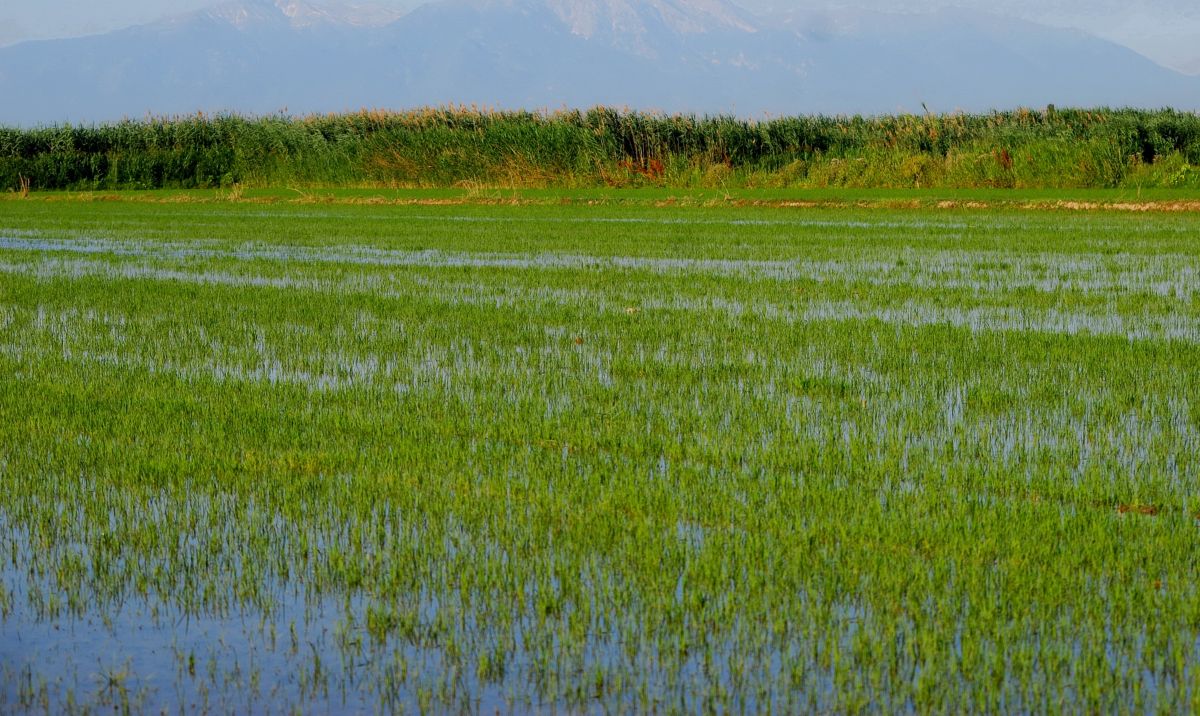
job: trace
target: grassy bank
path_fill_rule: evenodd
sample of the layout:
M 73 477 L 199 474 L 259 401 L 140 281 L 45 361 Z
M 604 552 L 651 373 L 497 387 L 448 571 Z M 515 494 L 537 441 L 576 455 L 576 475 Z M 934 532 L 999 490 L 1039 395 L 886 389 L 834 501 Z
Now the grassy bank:
M 485 112 L 462 108 L 425 109 L 400 113 L 376 112 L 297 118 L 282 117 L 195 116 L 92 126 L 67 126 L 30 129 L 0 128 L 0 186 L 12 191 L 179 188 L 253 186 L 486 187 L 597 187 L 662 186 L 692 188 L 1200 188 L 1200 116 L 1171 111 L 1049 109 L 989 114 L 865 117 L 788 117 L 756 122 L 726 117 L 658 116 L 601 108 L 551 113 Z

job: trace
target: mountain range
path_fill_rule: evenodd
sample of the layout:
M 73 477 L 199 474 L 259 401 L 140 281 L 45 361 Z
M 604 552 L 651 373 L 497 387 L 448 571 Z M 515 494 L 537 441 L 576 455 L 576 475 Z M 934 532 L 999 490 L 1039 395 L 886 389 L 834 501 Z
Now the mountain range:
M 330 112 L 369 108 L 397 109 L 454 103 L 513 109 L 550 109 L 604 105 L 671 112 L 755 116 L 807 113 L 839 114 L 1003 109 L 1021 106 L 1119 106 L 1200 108 L 1200 78 L 1166 69 L 1124 47 L 1081 33 L 967 10 L 944 10 L 923 14 L 808 12 L 756 16 L 725 0 L 438 0 L 403 14 L 370 4 L 321 4 L 292 0 L 238 0 L 168 20 L 89 37 L 29 42 L 0 48 L 0 124 L 25 126 L 66 122 L 87 123 L 153 115 L 234 111 L 248 114 Z

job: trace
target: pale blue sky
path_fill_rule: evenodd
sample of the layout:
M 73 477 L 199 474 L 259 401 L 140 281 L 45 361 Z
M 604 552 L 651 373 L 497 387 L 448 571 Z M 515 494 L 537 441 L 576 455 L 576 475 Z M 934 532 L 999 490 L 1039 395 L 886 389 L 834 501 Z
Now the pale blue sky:
M 733 0 L 752 10 L 777 9 L 800 9 L 819 12 L 828 9 L 852 9 L 918 11 L 947 6 L 962 6 L 1006 14 L 1058 26 L 1075 27 L 1128 46 L 1163 64 L 1200 75 L 1200 3 L 1195 0 L 843 0 L 833 3 L 816 0 Z M 37 0 L 30 2 L 3 0 L 0 4 L 0 44 L 10 44 L 26 40 L 99 33 L 145 22 L 219 3 L 212 0 Z M 421 4 L 423 0 L 374 0 L 378 4 L 405 9 Z M 356 4 L 364 4 L 373 0 L 355 0 Z

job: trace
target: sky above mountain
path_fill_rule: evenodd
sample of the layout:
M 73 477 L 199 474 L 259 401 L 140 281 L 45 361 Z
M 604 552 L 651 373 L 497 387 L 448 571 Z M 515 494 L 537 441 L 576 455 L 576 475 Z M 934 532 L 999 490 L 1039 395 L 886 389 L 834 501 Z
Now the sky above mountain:
M 1200 74 L 1200 4 L 1194 0 L 840 0 L 833 2 L 818 0 L 738 0 L 738 4 L 755 13 L 778 12 L 811 16 L 814 22 L 837 22 L 839 18 L 859 10 L 895 12 L 924 12 L 946 7 L 965 7 L 1061 27 L 1075 28 L 1126 46 L 1166 66 L 1193 74 Z M 13 2 L 0 4 L 0 46 L 28 40 L 78 36 L 105 32 L 217 4 L 219 0 L 41 0 L 25 3 Z M 380 6 L 398 15 L 422 4 L 427 0 L 352 0 L 350 4 Z

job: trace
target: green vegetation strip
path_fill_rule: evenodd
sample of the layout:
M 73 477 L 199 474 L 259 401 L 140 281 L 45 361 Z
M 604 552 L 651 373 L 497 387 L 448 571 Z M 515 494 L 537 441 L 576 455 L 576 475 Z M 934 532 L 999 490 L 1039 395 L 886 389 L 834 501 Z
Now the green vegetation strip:
M 599 108 L 551 113 L 487 112 L 455 107 L 303 117 L 189 116 L 91 126 L 0 128 L 0 190 L 14 191 L 292 186 L 435 187 L 665 187 L 722 189 L 751 188 L 1127 188 L 1200 188 L 1200 116 L 1171 110 L 1056 109 L 1052 108 L 983 114 L 859 117 L 802 116 L 753 121 L 727 117 L 664 116 Z
M 621 711 L 1188 711 L 1200 708 L 1200 372 L 1200 221 L 1195 215 L 565 204 L 408 206 L 0 201 L 0 575 L 0 708 L 69 710 L 129 692 L 173 710 L 176 693 L 215 708 L 252 709 L 253 694 L 273 694 L 269 703 L 323 711 L 368 692 L 372 709 L 570 708 Z M 20 664 L 13 642 L 41 627 L 100 631 L 118 656 L 155 632 L 185 642 L 189 623 L 225 619 L 241 627 L 178 649 L 175 667 L 149 674 L 101 660 L 99 674 L 65 677 L 44 663 Z M 223 650 L 243 642 L 283 664 L 292 681 L 263 684 L 252 663 L 229 663 Z

